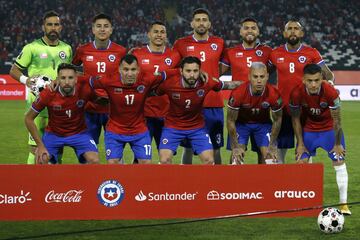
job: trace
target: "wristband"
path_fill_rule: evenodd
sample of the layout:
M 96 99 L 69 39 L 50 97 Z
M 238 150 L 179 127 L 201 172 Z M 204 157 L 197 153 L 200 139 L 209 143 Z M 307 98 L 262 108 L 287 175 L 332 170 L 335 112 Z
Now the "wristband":
M 26 85 L 26 84 L 28 77 L 24 75 L 21 75 L 19 80 L 20 80 L 21 83 L 25 85 Z

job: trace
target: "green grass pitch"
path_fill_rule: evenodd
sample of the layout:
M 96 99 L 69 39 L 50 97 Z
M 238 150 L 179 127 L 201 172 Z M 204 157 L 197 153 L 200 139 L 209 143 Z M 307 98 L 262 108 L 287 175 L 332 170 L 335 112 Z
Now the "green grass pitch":
M 325 235 L 318 230 L 316 218 L 241 218 L 172 225 L 132 228 L 127 228 L 127 226 L 141 225 L 173 222 L 174 220 L 112 221 L 46 221 L 10 222 L 6 221 L 0 222 L 0 239 L 157 239 L 214 239 L 218 240 L 229 239 L 359 239 L 360 227 L 360 205 L 354 205 L 351 209 L 353 216 L 346 217 L 344 232 L 334 235 Z M 23 122 L 25 103 L 21 101 L 0 101 L 0 111 L 1 115 L 0 122 L 0 164 L 25 164 L 27 156 L 27 133 Z M 347 154 L 347 165 L 349 176 L 348 202 L 360 201 L 360 102 L 342 102 L 342 123 L 345 135 Z M 338 202 L 338 194 L 335 177 L 335 173 L 325 152 L 319 149 L 314 161 L 325 164 L 324 183 L 324 204 L 332 204 Z M 77 163 L 76 159 L 71 149 L 65 149 L 64 163 Z M 131 163 L 133 156 L 127 147 L 124 157 L 126 162 Z M 247 163 L 255 164 L 255 154 L 247 152 Z M 287 155 L 287 163 L 293 163 L 294 150 L 290 150 Z M 223 149 L 222 155 L 224 162 L 228 162 L 229 152 Z M 101 162 L 105 162 L 103 145 L 100 145 Z M 175 158 L 175 163 L 179 163 L 179 158 L 181 151 Z M 157 160 L 157 154 L 153 153 L 153 159 Z M 194 158 L 194 163 L 199 163 L 199 159 Z

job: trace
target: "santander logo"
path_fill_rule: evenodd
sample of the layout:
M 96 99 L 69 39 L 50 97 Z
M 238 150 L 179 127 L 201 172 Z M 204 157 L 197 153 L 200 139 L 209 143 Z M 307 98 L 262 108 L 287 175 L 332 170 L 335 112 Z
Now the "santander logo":
M 60 203 L 60 202 L 64 203 L 71 202 L 75 203 L 80 202 L 82 197 L 81 194 L 85 191 L 81 190 L 70 190 L 66 192 L 62 193 L 57 193 L 53 190 L 49 192 L 48 192 L 46 196 L 45 197 L 45 202 L 48 203 Z
M 136 195 L 135 198 L 136 201 L 145 201 L 147 198 L 143 192 L 141 191 L 140 190 L 139 194 Z

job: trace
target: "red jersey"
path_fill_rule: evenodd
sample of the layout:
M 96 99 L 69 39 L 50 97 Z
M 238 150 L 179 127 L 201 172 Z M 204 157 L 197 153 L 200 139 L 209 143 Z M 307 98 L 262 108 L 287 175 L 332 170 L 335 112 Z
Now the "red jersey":
M 301 108 L 302 119 L 304 126 L 304 131 L 325 131 L 333 129 L 333 120 L 329 109 L 335 109 L 340 107 L 340 102 L 339 95 L 334 87 L 327 83 L 323 82 L 321 86 L 320 90 L 318 94 L 310 94 L 308 93 L 304 84 L 299 85 L 292 91 L 290 99 L 290 108 Z
M 254 62 L 261 62 L 268 66 L 270 54 L 272 50 L 269 46 L 265 45 L 258 44 L 255 48 L 244 48 L 242 44 L 232 48 L 225 49 L 224 57 L 221 62 L 225 65 L 231 67 L 232 79 L 234 81 L 250 81 L 248 76 L 250 71 L 251 64 Z
M 148 46 L 136 49 L 131 53 L 137 57 L 139 65 L 142 71 L 147 73 L 152 74 L 156 72 L 164 71 L 170 68 L 174 68 L 179 64 L 181 60 L 181 56 L 176 50 L 172 50 L 166 47 L 164 52 L 152 52 Z M 164 117 L 167 113 L 169 106 L 169 101 L 168 96 L 164 95 L 162 96 L 155 96 L 147 98 L 145 102 L 144 113 L 145 117 L 155 117 L 159 118 Z
M 301 44 L 297 50 L 292 51 L 288 50 L 286 44 L 273 50 L 270 55 L 270 59 L 271 63 L 276 67 L 277 71 L 277 76 L 278 80 L 277 85 L 284 102 L 284 106 L 288 106 L 290 94 L 293 89 L 298 85 L 302 83 L 303 72 L 303 68 L 308 64 L 314 63 L 315 64 L 324 64 L 324 61 L 321 56 L 319 52 L 314 48 Z
M 97 49 L 94 41 L 77 48 L 75 55 L 73 59 L 72 63 L 76 65 L 83 65 L 83 70 L 85 75 L 94 76 L 99 76 L 112 73 L 118 71 L 120 63 L 121 58 L 126 55 L 126 48 L 113 42 L 109 41 L 109 46 L 105 49 Z M 90 112 L 99 113 L 109 113 L 109 107 L 105 105 L 101 105 L 91 101 L 86 105 L 86 111 Z M 96 90 L 97 93 L 102 95 L 104 94 L 103 90 Z
M 48 89 L 44 89 L 32 105 L 33 110 L 39 113 L 47 106 L 49 117 L 49 121 L 45 130 L 60 136 L 71 136 L 82 132 L 86 130 L 85 115 L 85 105 L 90 99 L 95 97 L 95 96 L 88 82 L 89 78 L 83 77 L 78 77 L 78 79 L 73 96 L 64 96 L 59 87 L 57 91 L 52 92 Z
M 165 127 L 173 128 L 181 130 L 189 130 L 199 128 L 201 128 L 205 126 L 204 118 L 202 113 L 203 105 L 204 100 L 207 94 L 212 90 L 216 91 L 220 91 L 223 86 L 223 82 L 219 82 L 211 80 L 205 84 L 201 81 L 197 82 L 194 88 L 184 88 L 184 81 L 180 73 L 179 73 L 170 77 L 159 86 L 156 91 L 157 95 L 166 94 L 170 101 L 170 106 L 168 114 L 165 117 Z
M 177 40 L 174 45 L 174 49 L 175 49 L 180 53 L 181 57 L 192 56 L 198 57 L 201 61 L 201 69 L 209 74 L 209 77 L 214 77 L 219 78 L 219 63 L 223 56 L 224 46 L 224 39 L 214 36 L 209 36 L 208 40 L 199 41 L 195 39 L 193 35 L 191 35 Z M 221 93 L 212 91 L 206 96 L 204 103 L 204 107 L 223 107 L 223 99 Z
M 281 109 L 283 105 L 281 97 L 279 91 L 274 87 L 267 83 L 264 90 L 261 95 L 254 95 L 251 90 L 251 85 L 249 81 L 233 90 L 229 98 L 228 107 L 232 109 L 239 110 L 237 122 L 244 123 L 271 123 L 270 114 L 270 109 L 275 112 Z
M 117 134 L 132 135 L 145 132 L 147 129 L 144 116 L 144 104 L 146 98 L 153 86 L 160 83 L 163 77 L 156 77 L 152 75 L 146 76 L 141 73 L 139 74 L 136 82 L 132 85 L 126 85 L 121 82 L 121 76 L 119 72 L 117 72 L 98 79 L 91 78 L 91 86 L 96 89 L 101 88 L 105 90 L 109 97 L 110 105 L 110 109 L 109 120 L 106 127 L 106 130 Z

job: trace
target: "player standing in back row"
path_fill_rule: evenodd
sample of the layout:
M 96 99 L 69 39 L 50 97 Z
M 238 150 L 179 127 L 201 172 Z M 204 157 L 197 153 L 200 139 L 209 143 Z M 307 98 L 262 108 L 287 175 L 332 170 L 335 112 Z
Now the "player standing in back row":
M 174 47 L 180 54 L 182 57 L 191 56 L 195 56 L 201 60 L 201 69 L 209 74 L 209 80 L 213 77 L 218 78 L 219 76 L 219 63 L 223 55 L 224 47 L 224 41 L 222 38 L 214 36 L 210 36 L 209 30 L 211 27 L 210 15 L 208 11 L 202 8 L 194 10 L 192 17 L 191 26 L 193 30 L 193 34 L 189 36 L 179 39 L 175 42 Z M 223 145 L 224 140 L 223 137 L 224 117 L 223 110 L 223 99 L 220 92 L 211 91 L 206 97 L 204 103 L 204 108 L 203 112 L 205 117 L 206 127 L 208 130 L 213 145 L 215 164 L 221 164 L 221 160 L 220 149 Z M 192 164 L 192 151 L 189 143 L 184 143 L 186 144 L 182 158 L 182 164 Z
M 137 58 L 141 71 L 150 75 L 156 72 L 158 73 L 177 66 L 180 62 L 181 58 L 178 52 L 167 47 L 167 35 L 165 23 L 159 21 L 155 21 L 150 25 L 148 33 L 149 43 L 145 46 L 141 48 L 137 48 L 132 51 L 132 54 Z M 164 118 L 168 112 L 169 104 L 168 96 L 164 95 L 162 96 L 158 96 L 148 97 L 145 102 L 144 110 L 144 114 L 151 139 L 154 137 L 157 147 L 159 147 L 161 134 L 164 124 Z
M 81 46 L 77 49 L 73 60 L 73 64 L 78 65 L 83 65 L 83 71 L 84 75 L 93 76 L 100 76 L 117 72 L 119 67 L 121 58 L 126 55 L 126 48 L 111 41 L 110 38 L 113 30 L 112 25 L 112 20 L 110 16 L 101 13 L 94 17 L 92 23 L 92 31 L 95 37 L 94 41 L 88 43 Z M 107 105 L 101 105 L 93 101 L 89 101 L 86 106 L 86 124 L 91 137 L 95 140 L 96 144 L 99 144 L 99 138 L 101 133 L 101 129 L 105 127 L 108 120 L 109 106 Z M 96 89 L 95 92 L 103 96 L 106 92 L 100 89 Z
M 294 147 L 294 134 L 288 107 L 289 103 L 289 97 L 292 90 L 302 82 L 303 70 L 306 65 L 311 63 L 318 64 L 321 68 L 326 80 L 331 81 L 332 85 L 334 80 L 334 75 L 326 65 L 320 54 L 317 50 L 302 43 L 302 39 L 304 36 L 304 29 L 298 20 L 291 20 L 286 23 L 283 34 L 286 41 L 285 44 L 273 50 L 270 56 L 271 63 L 276 67 L 277 73 L 277 85 L 284 103 L 284 107 L 282 125 L 278 139 L 278 159 L 279 163 L 284 163 L 287 149 Z
M 72 58 L 72 51 L 71 46 L 65 43 L 59 39 L 62 26 L 60 21 L 59 14 L 53 11 L 50 11 L 44 14 L 42 29 L 44 33 L 43 37 L 32 42 L 24 46 L 24 47 L 12 66 L 10 73 L 12 77 L 29 87 L 34 83 L 34 76 L 44 75 L 53 80 L 57 78 L 57 67 L 62 63 L 70 63 Z M 35 124 L 41 136 L 43 134 L 48 121 L 48 112 L 44 109 L 35 119 Z M 35 157 L 36 143 L 29 133 L 29 138 L 28 143 L 30 147 L 30 150 L 27 161 L 28 164 L 35 164 Z M 27 108 L 30 108 L 36 97 L 34 93 L 29 93 L 27 100 Z M 23 72 L 26 68 L 28 76 L 25 76 Z M 61 155 L 58 160 L 61 161 Z

